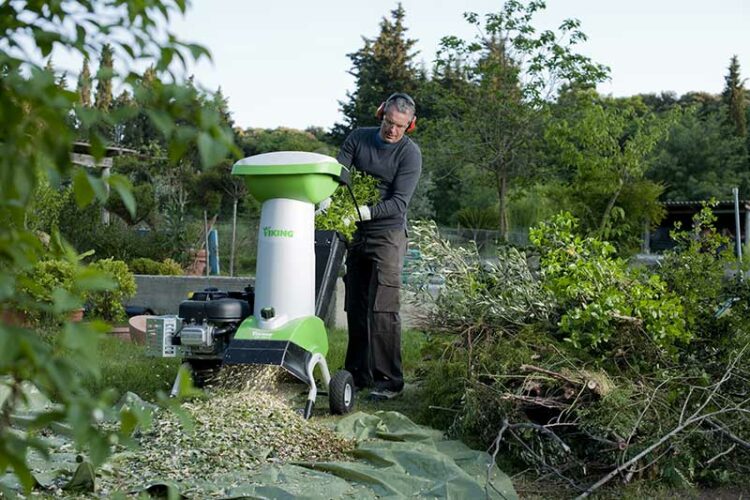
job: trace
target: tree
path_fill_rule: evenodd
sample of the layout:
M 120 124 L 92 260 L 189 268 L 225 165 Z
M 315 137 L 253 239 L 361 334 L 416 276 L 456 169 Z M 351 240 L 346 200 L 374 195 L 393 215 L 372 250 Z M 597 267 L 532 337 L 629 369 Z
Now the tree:
M 707 200 L 713 197 L 720 199 L 729 199 L 732 187 L 739 186 L 741 194 L 750 192 L 750 176 L 746 164 L 746 147 L 743 140 L 731 132 L 723 114 L 718 109 L 707 113 L 703 105 L 698 104 L 680 108 L 671 127 L 667 138 L 658 148 L 655 160 L 649 171 L 649 178 L 661 183 L 665 186 L 664 198 L 668 200 Z
M 658 116 L 651 112 L 639 97 L 621 99 L 601 98 L 592 90 L 571 90 L 563 94 L 553 108 L 545 133 L 547 148 L 546 162 L 557 170 L 557 177 L 564 181 L 558 192 L 558 203 L 580 218 L 583 228 L 596 237 L 616 242 L 623 246 L 630 246 L 639 241 L 644 222 L 657 223 L 662 216 L 658 199 L 663 190 L 662 186 L 646 178 L 645 174 L 651 166 L 657 145 L 666 137 L 672 120 L 671 115 Z
M 747 138 L 747 112 L 746 91 L 744 88 L 744 80 L 740 76 L 740 68 L 737 55 L 733 55 L 731 59 L 727 75 L 725 78 L 725 87 L 722 94 L 722 100 L 727 108 L 728 116 L 728 120 L 732 127 L 735 135 L 742 138 Z
M 97 73 L 97 83 L 95 101 L 94 106 L 98 109 L 104 111 L 109 110 L 112 104 L 113 98 L 112 80 L 114 63 L 113 58 L 113 50 L 111 45 L 105 44 L 102 48 L 99 69 Z
M 486 15 L 483 23 L 475 12 L 464 15 L 479 33 L 473 41 L 467 41 L 454 37 L 443 37 L 437 63 L 438 71 L 443 75 L 452 74 L 464 79 L 469 84 L 459 86 L 457 91 L 447 95 L 442 104 L 445 113 L 441 125 L 449 156 L 445 161 L 460 167 L 469 164 L 491 175 L 499 203 L 499 228 L 502 236 L 507 238 L 508 226 L 507 206 L 510 186 L 518 179 L 531 177 L 534 173 L 533 148 L 549 99 L 553 98 L 563 85 L 591 86 L 607 77 L 608 69 L 575 52 L 575 45 L 586 39 L 576 20 L 564 20 L 557 33 L 550 31 L 538 33 L 532 24 L 533 15 L 546 6 L 543 1 L 533 1 L 526 5 L 509 0 L 500 12 Z
M 72 164 L 71 153 L 76 132 L 68 125 L 69 114 L 75 111 L 77 120 L 94 129 L 106 119 L 100 110 L 82 107 L 77 94 L 58 87 L 53 76 L 36 62 L 50 56 L 54 45 L 72 52 L 84 59 L 100 51 L 105 40 L 122 49 L 131 64 L 136 60 L 154 60 L 159 71 L 167 71 L 173 58 L 185 61 L 209 55 L 203 47 L 184 43 L 165 31 L 171 12 L 185 12 L 185 3 L 178 0 L 158 0 L 147 3 L 129 0 L 75 1 L 62 2 L 5 2 L 0 5 L 0 103 L 3 114 L 0 126 L 0 303 L 4 309 L 10 305 L 36 311 L 44 310 L 63 316 L 82 305 L 83 295 L 91 291 L 112 289 L 114 283 L 104 274 L 81 264 L 81 257 L 54 230 L 47 246 L 26 224 L 26 215 L 39 186 L 46 181 L 56 189 L 64 179 L 69 180 L 76 203 L 83 208 L 95 201 L 105 202 L 110 191 L 118 194 L 129 212 L 135 215 L 135 205 L 127 178 L 116 174 L 103 180 Z M 95 358 L 97 334 L 108 328 L 99 322 L 74 324 L 64 321 L 62 331 L 49 343 L 28 327 L 0 322 L 0 383 L 9 391 L 0 404 L 0 475 L 11 469 L 28 491 L 35 484 L 27 460 L 30 447 L 44 453 L 47 445 L 36 437 L 41 429 L 55 422 L 67 423 L 78 446 L 86 449 L 87 459 L 97 466 L 107 455 L 113 442 L 128 437 L 140 420 L 129 410 L 111 413 L 112 394 L 90 394 L 83 386 L 83 378 L 99 375 Z M 230 153 L 239 154 L 227 131 L 212 120 L 181 106 L 187 91 L 176 82 L 156 89 L 150 96 L 148 114 L 167 138 L 169 160 L 177 161 L 189 143 L 197 143 L 207 164 Z M 37 303 L 26 289 L 34 286 L 23 275 L 42 259 L 53 257 L 67 261 L 73 269 L 72 288 L 51 290 L 52 305 L 46 306 Z M 28 382 L 58 404 L 37 416 L 24 434 L 11 429 L 11 416 L 23 400 Z M 105 430 L 95 423 L 102 414 L 121 418 L 118 433 Z M 95 133 L 92 137 L 92 154 L 101 159 L 107 142 Z M 131 73 L 120 75 L 124 86 L 132 88 L 138 76 Z M 177 120 L 186 123 L 177 129 Z M 127 46 L 123 40 L 136 40 Z
M 304 151 L 315 152 L 335 157 L 335 148 L 319 139 L 312 132 L 280 127 L 276 129 L 248 129 L 240 131 L 238 140 L 246 157 L 253 155 L 276 151 Z
M 404 24 L 405 14 L 403 7 L 400 2 L 391 13 L 391 19 L 383 18 L 380 24 L 380 33 L 374 40 L 363 37 L 364 47 L 348 55 L 352 63 L 352 69 L 348 71 L 355 79 L 355 90 L 347 93 L 347 102 L 340 101 L 345 122 L 335 124 L 330 135 L 336 144 L 341 144 L 347 135 L 357 127 L 375 124 L 375 112 L 379 105 L 393 92 L 413 93 L 417 86 L 418 72 L 414 65 L 413 60 L 417 53 L 412 50 L 417 41 L 406 37 L 407 29 Z
M 84 58 L 81 72 L 78 79 L 77 90 L 79 97 L 80 105 L 84 107 L 91 107 L 92 103 L 91 96 L 91 75 L 88 58 Z

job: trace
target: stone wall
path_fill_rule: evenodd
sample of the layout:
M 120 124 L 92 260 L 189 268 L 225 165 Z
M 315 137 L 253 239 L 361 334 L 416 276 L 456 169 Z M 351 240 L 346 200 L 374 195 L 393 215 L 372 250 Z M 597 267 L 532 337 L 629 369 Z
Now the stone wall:
M 136 275 L 137 292 L 135 296 L 129 300 L 127 305 L 144 307 L 150 309 L 156 314 L 177 314 L 179 304 L 188 298 L 189 292 L 201 291 L 207 287 L 214 287 L 220 290 L 235 291 L 243 291 L 246 286 L 254 283 L 254 278 L 250 277 L 192 276 L 170 276 Z

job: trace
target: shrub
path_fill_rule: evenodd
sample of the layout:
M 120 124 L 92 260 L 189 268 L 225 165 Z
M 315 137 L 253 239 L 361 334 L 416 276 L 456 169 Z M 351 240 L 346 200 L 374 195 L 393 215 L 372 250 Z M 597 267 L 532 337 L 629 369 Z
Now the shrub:
M 670 349 L 676 342 L 689 342 L 693 336 L 686 327 L 683 308 L 678 296 L 667 290 L 666 284 L 658 275 L 635 272 L 628 269 L 627 262 L 615 256 L 615 248 L 609 242 L 577 234 L 577 221 L 568 212 L 557 216 L 533 229 L 530 234 L 530 240 L 541 254 L 541 269 L 543 285 L 555 297 L 560 309 L 560 331 L 574 346 L 592 349 L 605 349 L 612 338 L 629 329 L 641 330 L 661 348 Z
M 135 279 L 125 262 L 108 258 L 91 263 L 91 267 L 101 271 L 115 281 L 116 285 L 113 289 L 93 292 L 87 294 L 87 301 L 90 307 L 90 315 L 112 322 L 123 321 L 126 317 L 123 303 L 135 294 L 136 290 Z
M 750 440 L 750 421 L 747 417 L 750 365 L 750 286 L 745 282 L 723 278 L 728 260 L 719 251 L 721 244 L 699 242 L 712 234 L 704 228 L 683 237 L 685 245 L 666 258 L 661 276 L 628 267 L 607 241 L 577 235 L 576 221 L 565 213 L 532 230 L 532 240 L 541 255 L 539 276 L 530 273 L 516 251 L 503 249 L 498 264 L 488 265 L 471 249 L 454 249 L 433 230 L 418 227 L 415 232 L 424 272 L 442 273 L 446 282 L 437 297 L 422 293 L 430 308 L 424 319 L 430 340 L 424 352 L 422 395 L 424 417 L 463 439 L 496 452 L 508 470 L 534 470 L 541 475 L 552 472 L 581 491 L 611 472 L 681 484 L 741 480 L 745 475 L 737 442 Z
M 169 258 L 164 259 L 162 262 L 158 262 L 152 259 L 146 258 L 138 258 L 131 261 L 128 265 L 131 272 L 135 274 L 152 275 L 180 275 L 184 274 L 183 270 L 179 263 Z
M 17 297 L 19 310 L 20 308 L 33 323 L 45 320 L 57 320 L 62 319 L 61 313 L 66 312 L 54 308 L 55 299 L 63 294 L 68 296 L 68 300 L 64 301 L 72 307 L 80 307 L 81 296 L 73 293 L 74 283 L 77 272 L 75 263 L 61 259 L 38 260 L 30 270 L 18 276 L 20 297 Z

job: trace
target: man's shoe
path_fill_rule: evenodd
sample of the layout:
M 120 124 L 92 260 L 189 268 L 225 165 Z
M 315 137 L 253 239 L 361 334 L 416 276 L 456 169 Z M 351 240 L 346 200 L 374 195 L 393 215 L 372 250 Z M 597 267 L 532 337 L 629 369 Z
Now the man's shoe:
M 374 389 L 369 395 L 369 399 L 373 401 L 382 401 L 391 400 L 397 398 L 403 394 L 402 390 L 398 391 L 387 389 Z

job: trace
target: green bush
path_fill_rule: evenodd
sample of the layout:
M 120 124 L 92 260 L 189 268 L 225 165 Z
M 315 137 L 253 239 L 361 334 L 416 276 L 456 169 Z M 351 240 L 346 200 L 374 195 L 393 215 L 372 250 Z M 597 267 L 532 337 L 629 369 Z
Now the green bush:
M 184 274 L 183 270 L 179 263 L 169 258 L 164 259 L 162 262 L 158 262 L 152 259 L 146 258 L 138 258 L 132 260 L 128 265 L 131 272 L 135 274 L 150 275 L 180 275 Z
M 127 225 L 122 219 L 113 215 L 109 225 L 101 224 L 101 204 L 95 203 L 83 209 L 77 207 L 71 196 L 69 202 L 64 205 L 60 218 L 60 233 L 80 252 L 94 251 L 96 257 L 110 257 L 127 262 L 139 258 L 149 258 L 156 261 L 175 257 L 179 260 L 186 259 L 190 240 L 194 243 L 195 239 L 191 237 L 177 238 L 168 230 L 142 230 Z
M 133 274 L 124 262 L 110 258 L 93 262 L 90 266 L 103 272 L 104 275 L 114 280 L 116 285 L 113 289 L 91 292 L 85 296 L 90 307 L 90 315 L 111 322 L 119 322 L 126 318 L 124 302 L 136 293 L 136 282 Z
M 74 293 L 75 280 L 77 273 L 76 264 L 67 260 L 59 259 L 40 260 L 28 271 L 18 276 L 20 294 L 18 308 L 24 312 L 29 320 L 36 322 L 47 320 L 56 320 L 63 319 L 62 313 L 67 312 L 54 307 L 55 299 L 65 295 L 69 297 L 65 302 L 73 308 L 81 306 L 81 295 Z
M 647 336 L 661 348 L 671 348 L 676 342 L 689 342 L 693 336 L 686 327 L 683 308 L 679 297 L 667 289 L 666 284 L 659 275 L 634 272 L 629 269 L 626 261 L 616 257 L 614 245 L 594 237 L 584 237 L 577 233 L 578 222 L 568 212 L 557 216 L 531 230 L 530 240 L 541 254 L 541 269 L 543 286 L 555 297 L 560 309 L 560 331 L 574 346 L 592 349 L 606 349 L 609 343 L 618 333 L 635 328 L 643 330 Z

